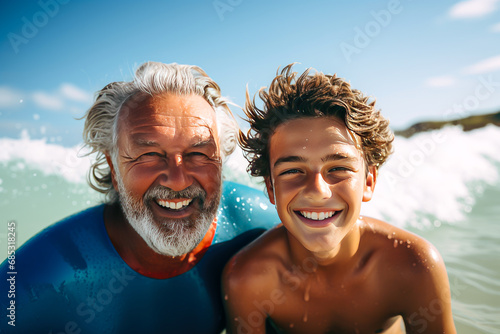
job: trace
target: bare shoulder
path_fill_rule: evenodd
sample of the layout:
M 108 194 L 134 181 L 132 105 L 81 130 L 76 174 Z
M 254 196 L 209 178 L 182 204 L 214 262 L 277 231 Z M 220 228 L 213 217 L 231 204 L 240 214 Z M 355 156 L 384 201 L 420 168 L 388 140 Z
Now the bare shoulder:
M 375 248 L 380 250 L 385 260 L 397 264 L 402 270 L 406 267 L 411 268 L 436 266 L 442 263 L 442 259 L 436 248 L 429 242 L 423 238 L 411 232 L 402 229 L 383 221 L 368 217 L 363 217 L 363 241 Z
M 440 291 L 447 290 L 449 286 L 448 279 L 444 262 L 437 249 L 428 241 L 417 235 L 376 219 L 365 217 L 363 231 L 363 242 L 375 249 L 378 275 L 383 283 L 391 291 L 393 296 L 406 302 L 432 296 L 436 296 Z
M 279 282 L 279 272 L 286 260 L 287 255 L 286 248 L 286 233 L 284 227 L 281 226 L 267 231 L 232 257 L 226 265 L 223 274 L 223 283 L 225 290 L 240 291 L 246 287 L 252 286 L 253 288 L 259 286 L 266 290 Z

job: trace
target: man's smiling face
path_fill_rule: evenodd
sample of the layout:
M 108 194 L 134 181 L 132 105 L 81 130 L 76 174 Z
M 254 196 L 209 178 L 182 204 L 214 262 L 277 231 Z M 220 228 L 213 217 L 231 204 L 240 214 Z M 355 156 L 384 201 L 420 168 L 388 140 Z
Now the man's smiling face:
M 303 118 L 291 120 L 278 126 L 270 138 L 269 151 L 271 176 L 266 182 L 270 199 L 276 205 L 279 216 L 287 230 L 291 234 L 310 252 L 328 253 L 335 249 L 355 224 L 359 216 L 362 201 L 370 201 L 375 183 L 373 177 L 374 168 L 370 167 L 367 175 L 363 156 L 343 122 L 333 117 L 321 117 L 319 118 Z
M 216 215 L 220 198 L 221 184 L 221 167 L 218 136 L 214 109 L 202 97 L 194 95 L 178 95 L 166 94 L 160 96 L 146 97 L 139 103 L 126 103 L 121 109 L 118 121 L 118 130 L 117 153 L 113 162 L 113 183 L 119 193 L 121 203 L 128 220 L 133 227 L 154 250 L 161 254 L 174 256 L 185 254 L 194 248 L 202 239 Z

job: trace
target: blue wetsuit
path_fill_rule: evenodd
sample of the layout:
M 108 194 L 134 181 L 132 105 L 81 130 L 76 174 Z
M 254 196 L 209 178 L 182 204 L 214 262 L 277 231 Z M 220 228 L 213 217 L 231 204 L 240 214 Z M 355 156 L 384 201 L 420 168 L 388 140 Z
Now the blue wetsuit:
M 6 260 L 0 267 L 3 276 L 0 282 L 2 318 L 0 322 L 0 333 L 69 333 L 220 333 L 224 326 L 224 317 L 220 293 L 220 275 L 225 264 L 232 255 L 262 232 L 258 227 L 268 228 L 278 223 L 278 217 L 262 192 L 233 183 L 225 182 L 218 218 L 218 225 L 213 243 L 198 264 L 186 273 L 167 279 L 149 278 L 135 272 L 123 261 L 114 248 L 105 229 L 103 217 L 104 205 L 93 207 L 61 221 L 47 228 L 24 244 L 16 253 L 15 305 L 16 309 L 15 327 L 8 325 L 9 318 L 5 316 L 8 305 L 7 292 L 9 288 L 8 264 Z

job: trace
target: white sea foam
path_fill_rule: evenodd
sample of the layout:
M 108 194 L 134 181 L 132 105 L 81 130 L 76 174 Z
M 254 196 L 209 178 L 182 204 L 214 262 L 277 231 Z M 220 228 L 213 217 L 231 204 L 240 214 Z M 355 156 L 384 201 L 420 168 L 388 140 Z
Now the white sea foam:
M 456 222 L 464 218 L 486 186 L 495 184 L 499 180 L 500 160 L 500 128 L 493 126 L 488 127 L 464 133 L 460 127 L 448 127 L 438 131 L 420 133 L 408 139 L 397 137 L 394 144 L 395 152 L 386 164 L 381 168 L 374 196 L 371 202 L 363 204 L 362 214 L 385 219 L 398 226 L 411 226 L 423 228 L 427 225 Z M 85 183 L 87 173 L 93 158 L 86 156 L 80 146 L 68 148 L 48 143 L 44 140 L 34 140 L 25 135 L 20 139 L 0 138 L 0 164 L 14 163 L 14 168 L 30 168 L 39 170 L 46 175 L 58 175 L 73 183 Z M 239 148 L 225 163 L 224 179 L 249 185 L 259 189 L 264 189 L 261 180 L 249 177 L 246 171 L 247 163 L 241 153 Z
M 393 224 L 401 226 L 410 225 L 420 228 L 433 224 L 438 226 L 443 222 L 451 223 L 464 219 L 466 213 L 470 211 L 478 196 L 481 196 L 485 186 L 496 184 L 499 179 L 500 155 L 500 127 L 489 126 L 484 128 L 464 133 L 460 127 L 447 127 L 441 130 L 417 134 L 409 139 L 397 137 L 394 144 L 395 153 L 381 169 L 374 196 L 371 202 L 365 204 L 363 213 L 372 216 L 382 216 Z
M 74 183 L 82 183 L 86 182 L 86 176 L 93 159 L 92 157 L 84 156 L 86 151 L 82 149 L 80 145 L 69 148 L 54 144 L 47 143 L 45 139 L 30 139 L 26 131 L 22 132 L 21 139 L 16 139 L 4 138 L 0 139 L 0 163 L 5 166 L 7 163 L 18 162 L 11 168 L 18 169 L 23 169 L 27 167 L 40 171 L 46 175 L 57 175 L 62 177 L 68 181 Z

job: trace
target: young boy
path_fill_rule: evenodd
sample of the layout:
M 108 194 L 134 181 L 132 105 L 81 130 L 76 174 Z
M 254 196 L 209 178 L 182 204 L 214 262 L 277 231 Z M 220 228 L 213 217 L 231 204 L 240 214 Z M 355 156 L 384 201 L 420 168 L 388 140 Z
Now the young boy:
M 246 112 L 251 128 L 247 135 L 241 134 L 240 141 L 250 163 L 249 170 L 253 176 L 264 176 L 269 198 L 276 207 L 282 224 L 266 233 L 235 256 L 226 266 L 223 276 L 223 293 L 229 333 L 253 333 L 276 332 L 299 333 L 403 333 L 403 321 L 407 333 L 456 333 L 451 312 L 450 290 L 444 263 L 436 249 L 422 238 L 376 219 L 360 216 L 361 203 L 371 200 L 376 183 L 378 170 L 390 154 L 393 135 L 388 126 L 388 121 L 382 117 L 372 101 L 340 78 L 320 73 L 312 75 L 307 71 L 298 77 L 289 64 L 272 82 L 267 92 L 261 88 L 259 95 L 263 102 L 263 108 L 259 110 L 247 95 Z

